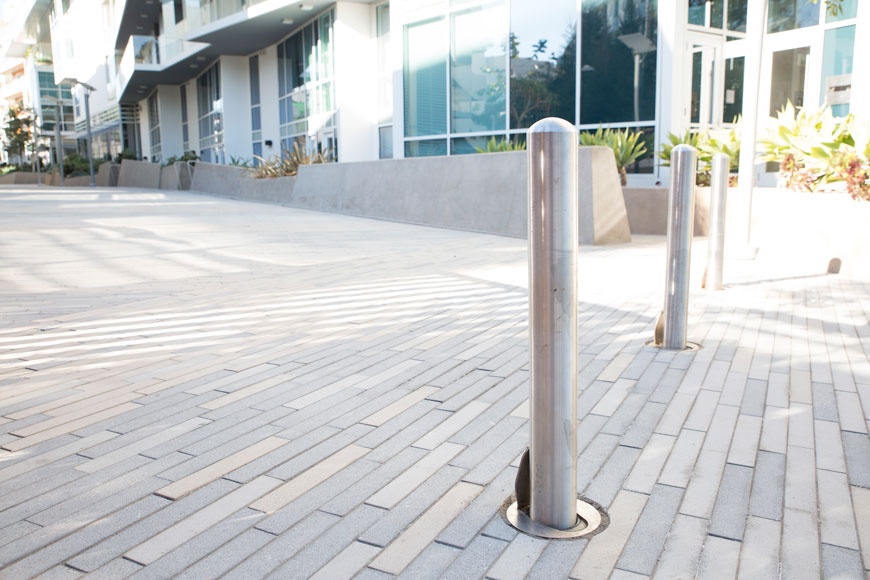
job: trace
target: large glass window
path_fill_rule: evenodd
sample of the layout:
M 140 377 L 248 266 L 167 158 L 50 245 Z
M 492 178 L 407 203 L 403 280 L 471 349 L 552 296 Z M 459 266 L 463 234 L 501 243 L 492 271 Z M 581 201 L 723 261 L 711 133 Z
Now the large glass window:
M 835 116 L 846 116 L 850 111 L 851 83 L 856 27 L 853 25 L 829 29 L 825 31 L 822 67 L 821 100 L 830 106 Z
M 796 108 L 804 105 L 804 91 L 807 62 L 809 55 L 810 47 L 802 47 L 794 49 L 774 52 L 772 60 L 770 104 L 769 114 L 773 117 L 790 101 Z
M 574 0 L 552 0 L 548 2 L 545 11 L 537 0 L 513 0 L 511 4 L 510 29 L 510 124 L 512 129 L 525 129 L 538 120 L 550 116 L 554 116 L 575 122 L 576 80 L 576 29 L 577 9 Z
M 722 123 L 732 123 L 736 118 L 742 114 L 743 88 L 745 57 L 739 57 L 733 58 L 725 60 L 723 107 L 723 114 Z
M 447 33 L 446 22 L 443 17 L 407 25 L 404 32 L 404 97 L 405 133 L 406 137 L 442 134 L 447 132 L 446 120 L 447 114 Z
M 198 92 L 197 96 L 198 104 L 200 147 L 200 155 L 205 162 L 223 162 L 221 154 L 223 141 L 222 106 L 219 62 L 215 63 L 198 78 L 197 84 Z
M 295 34 L 278 45 L 279 120 L 282 151 L 291 151 L 295 142 L 301 147 L 309 147 L 313 152 L 317 145 L 317 135 L 329 133 L 321 130 L 333 127 L 334 102 L 333 61 L 333 11 L 328 11 L 304 26 Z M 252 111 L 253 126 L 260 126 L 259 114 Z
M 259 71 L 259 60 L 257 54 L 249 58 L 249 76 L 250 88 L 251 110 L 252 134 L 252 148 L 254 156 L 262 157 L 262 137 L 261 114 Z M 260 161 L 255 157 L 254 164 L 259 165 Z
M 586 125 L 638 121 L 655 121 L 657 17 L 657 0 L 583 0 L 582 27 L 581 108 L 580 123 Z
M 768 0 L 768 16 L 767 29 L 768 33 L 779 32 L 817 25 L 819 21 L 820 4 L 824 5 L 824 0 L 815 3 L 804 0 Z
M 156 90 L 149 96 L 147 101 L 149 128 L 151 160 L 154 162 L 160 162 L 162 155 L 158 101 Z
M 835 22 L 857 17 L 858 0 L 842 0 L 839 5 L 839 10 L 836 15 L 830 10 L 826 10 L 826 22 Z
M 182 84 L 180 87 L 181 113 L 182 123 L 183 151 L 185 153 L 190 150 L 189 139 L 188 111 L 187 108 L 187 96 L 186 85 Z
M 506 81 L 506 48 L 504 4 L 500 1 L 451 14 L 451 132 L 459 133 L 506 130 L 505 105 Z
M 378 97 L 377 108 L 379 140 L 379 158 L 393 158 L 392 133 L 393 90 L 391 56 L 390 11 L 389 2 L 376 6 L 377 55 L 378 77 Z

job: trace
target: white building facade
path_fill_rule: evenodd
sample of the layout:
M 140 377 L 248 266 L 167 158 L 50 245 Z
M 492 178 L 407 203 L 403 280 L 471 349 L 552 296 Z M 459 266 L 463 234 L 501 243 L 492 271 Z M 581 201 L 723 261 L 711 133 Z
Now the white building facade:
M 49 2 L 55 80 L 73 78 L 97 88 L 90 96 L 95 155 L 109 157 L 126 148 L 157 162 L 192 151 L 209 162 L 228 163 L 278 155 L 296 145 L 311 151 L 332 151 L 340 163 L 382 158 L 473 153 L 491 138 L 521 141 L 530 124 L 545 116 L 559 116 L 581 128 L 627 127 L 644 132 L 650 154 L 629 169 L 632 184 L 668 183 L 668 172 L 651 156 L 671 133 L 729 125 L 737 116 L 762 122 L 788 101 L 814 109 L 826 102 L 841 116 L 851 112 L 870 118 L 870 2 L 863 0 L 820 1 L 794 0 L 494 0 L 395 0 L 388 2 L 245 0 L 31 0 L 35 6 Z M 77 137 L 84 137 L 83 88 L 73 90 Z M 757 164 L 756 178 L 760 184 L 774 184 L 775 173 Z

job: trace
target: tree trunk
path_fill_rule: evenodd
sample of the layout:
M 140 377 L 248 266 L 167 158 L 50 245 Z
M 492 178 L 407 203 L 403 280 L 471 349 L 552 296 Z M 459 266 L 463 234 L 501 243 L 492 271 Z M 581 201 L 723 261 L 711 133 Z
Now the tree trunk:
M 627 172 L 625 168 L 626 167 L 620 167 L 619 170 L 621 185 L 623 186 L 627 186 Z

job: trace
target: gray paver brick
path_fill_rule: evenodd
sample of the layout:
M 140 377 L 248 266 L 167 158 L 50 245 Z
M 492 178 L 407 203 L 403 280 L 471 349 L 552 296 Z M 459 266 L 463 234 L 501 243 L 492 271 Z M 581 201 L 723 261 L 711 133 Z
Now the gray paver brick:
M 477 536 L 457 557 L 450 566 L 442 574 L 442 578 L 453 580 L 473 580 L 481 577 L 489 567 L 499 556 L 509 543 L 495 538 L 483 536 Z
M 433 543 L 422 552 L 397 578 L 405 580 L 433 580 L 442 577 L 442 573 L 462 551 L 442 544 Z
M 767 381 L 758 380 L 750 378 L 746 382 L 740 407 L 740 411 L 741 415 L 748 415 L 760 417 L 763 415 L 767 392 Z
M 825 578 L 835 579 L 840 578 L 846 579 L 851 578 L 861 578 L 863 573 L 860 554 L 857 551 L 837 546 L 828 545 L 823 543 L 821 547 L 823 573 Z
M 638 449 L 624 446 L 617 446 L 606 462 L 598 471 L 595 477 L 581 494 L 599 503 L 606 509 L 611 503 L 616 495 L 622 487 L 623 483 L 642 452 Z
M 708 520 L 684 515 L 677 515 L 671 528 L 659 563 L 652 578 L 665 579 L 693 579 L 697 570 L 699 558 L 706 535 Z
M 684 489 L 662 485 L 657 485 L 651 495 L 617 564 L 619 568 L 641 574 L 650 575 L 655 567 L 664 546 L 671 524 L 674 520 L 683 494 Z
M 567 578 L 574 564 L 587 543 L 586 539 L 569 542 L 550 542 L 546 547 L 526 577 L 530 580 L 546 580 L 556 578 Z
M 799 447 L 789 447 L 786 459 L 786 476 L 784 506 L 809 512 L 815 512 L 817 504 L 816 493 L 816 476 L 815 462 L 813 450 Z
M 815 419 L 838 422 L 837 401 L 834 392 L 833 385 L 824 383 L 813 382 L 812 384 L 813 400 L 813 415 Z
M 819 469 L 825 469 L 831 471 L 846 472 L 846 466 L 844 453 L 839 426 L 836 422 L 820 421 L 814 421 L 814 428 L 816 448 L 816 464 Z
M 225 480 L 219 480 L 178 501 L 171 503 L 151 516 L 90 547 L 67 562 L 77 569 L 88 572 L 95 570 L 167 527 L 216 500 L 238 486 Z
M 818 491 L 821 541 L 824 543 L 857 550 L 859 546 L 855 523 L 855 515 L 852 508 L 851 496 L 847 479 L 844 474 L 822 470 L 816 472 Z
M 750 492 L 752 480 L 752 468 L 730 464 L 726 464 L 711 520 L 709 531 L 711 535 L 738 540 L 743 539 L 750 497 Z
M 176 580 L 198 580 L 204 578 L 217 578 L 238 564 L 251 554 L 262 548 L 268 543 L 275 539 L 274 535 L 252 528 L 240 534 L 225 544 L 219 549 L 212 552 L 175 576 Z
M 476 497 L 472 503 L 457 516 L 437 537 L 437 541 L 460 548 L 464 548 L 470 545 L 483 527 L 497 514 L 502 503 L 506 498 L 513 494 L 517 470 L 512 467 L 508 467 L 500 474 Z
M 820 564 L 818 526 L 815 515 L 803 511 L 786 508 L 783 517 L 782 544 L 782 578 L 789 580 L 795 580 L 806 577 L 819 577 Z
M 683 430 L 680 434 L 659 477 L 659 483 L 666 485 L 678 487 L 686 487 L 688 483 L 705 435 L 702 431 Z
M 290 558 L 311 541 L 335 524 L 340 521 L 340 517 L 316 511 L 287 532 L 276 538 L 255 552 L 229 571 L 223 577 L 229 579 L 237 579 L 264 578 L 274 569 Z
M 275 578 L 308 578 L 353 542 L 359 534 L 382 516 L 383 510 L 366 505 L 362 505 L 343 518 L 339 524 L 334 525 L 317 537 L 318 541 L 310 544 L 289 558 L 279 567 L 269 575 Z
M 782 519 L 783 500 L 785 476 L 785 455 L 761 451 L 759 453 L 752 485 L 749 508 L 750 515 L 776 520 Z
M 703 444 L 703 449 L 713 451 L 727 453 L 730 447 L 738 417 L 739 409 L 736 407 L 728 405 L 718 405 L 707 430 L 707 434 Z
M 870 437 L 864 434 L 848 432 L 842 433 L 849 484 L 870 489 L 870 461 L 867 460 L 870 455 Z
M 742 542 L 711 536 L 706 536 L 698 567 L 697 579 L 702 580 L 734 580 L 737 574 L 740 553 Z
M 750 516 L 746 521 L 746 530 L 738 573 L 738 580 L 753 580 L 761 578 L 776 578 L 779 572 L 780 523 L 762 518 Z
M 642 448 L 648 441 L 666 408 L 666 405 L 661 403 L 647 402 L 640 412 L 632 425 L 620 441 L 620 444 L 633 447 Z
M 754 416 L 740 415 L 737 422 L 728 457 L 728 462 L 751 467 L 755 464 L 757 452 L 762 426 L 762 418 Z

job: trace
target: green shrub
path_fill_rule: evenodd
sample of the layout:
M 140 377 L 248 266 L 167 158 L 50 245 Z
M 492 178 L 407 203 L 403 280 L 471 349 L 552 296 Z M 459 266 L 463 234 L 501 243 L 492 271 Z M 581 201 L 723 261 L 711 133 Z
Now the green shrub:
M 63 158 L 64 174 L 67 177 L 73 177 L 86 175 L 90 174 L 88 158 L 82 156 L 74 152 L 66 154 Z M 96 174 L 103 161 L 98 159 L 93 159 L 94 174 Z
M 683 135 L 668 134 L 668 143 L 663 143 L 658 156 L 662 161 L 662 166 L 670 166 L 670 159 L 673 148 L 678 145 L 685 144 L 692 146 L 698 151 L 698 163 L 696 177 L 696 184 L 700 186 L 709 186 L 711 179 L 710 174 L 714 155 L 721 153 L 727 154 L 730 159 L 729 167 L 732 174 L 729 177 L 729 183 L 732 187 L 736 185 L 737 179 L 736 173 L 739 166 L 740 138 L 740 118 L 737 117 L 732 128 L 712 129 L 706 129 L 699 132 L 686 131 Z

